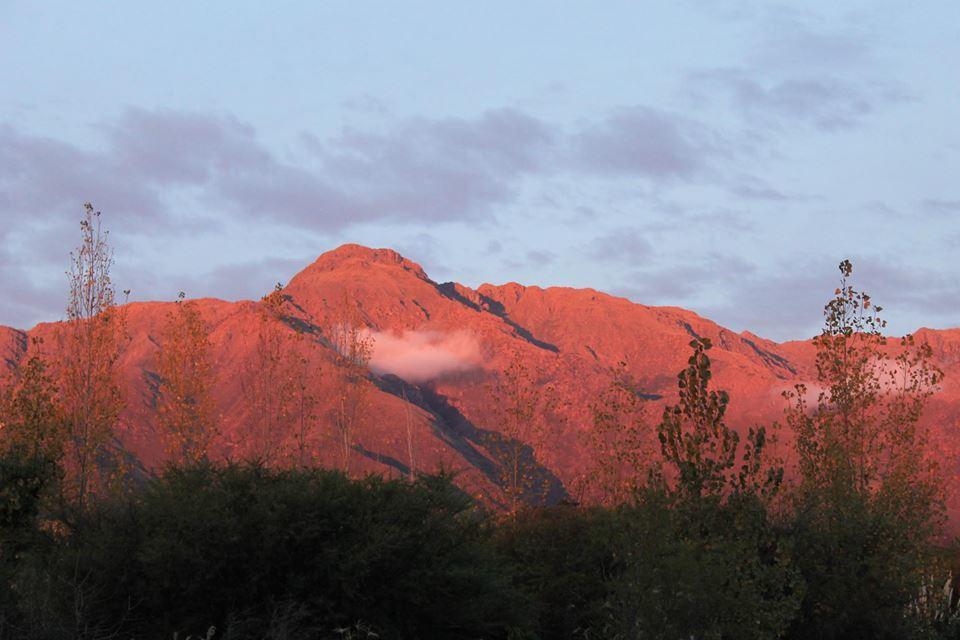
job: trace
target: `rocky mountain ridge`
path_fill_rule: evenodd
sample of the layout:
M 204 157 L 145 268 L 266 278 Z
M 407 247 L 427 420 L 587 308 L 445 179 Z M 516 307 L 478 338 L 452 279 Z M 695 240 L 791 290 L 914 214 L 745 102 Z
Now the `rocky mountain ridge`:
M 748 332 L 736 333 L 690 311 L 674 307 L 650 307 L 590 289 L 483 284 L 475 289 L 453 282 L 435 283 L 420 266 L 392 250 L 347 245 L 323 254 L 283 288 L 282 327 L 286 348 L 306 363 L 306 385 L 318 404 L 312 420 L 310 449 L 317 464 L 333 464 L 334 435 L 329 428 L 335 389 L 344 376 L 329 338 L 331 328 L 347 317 L 361 326 L 374 343 L 364 417 L 355 434 L 355 472 L 371 471 L 394 474 L 444 469 L 457 473 L 463 486 L 495 503 L 503 499 L 499 469 L 504 441 L 491 391 L 516 355 L 544 387 L 551 387 L 561 401 L 544 420 L 543 435 L 536 444 L 535 465 L 551 499 L 574 495 L 578 480 L 589 474 L 593 462 L 587 444 L 592 423 L 590 408 L 609 383 L 611 369 L 623 361 L 650 406 L 646 415 L 653 430 L 662 404 L 676 398 L 676 373 L 685 366 L 692 337 L 710 337 L 716 386 L 731 393 L 730 422 L 739 429 L 780 419 L 785 405 L 780 393 L 797 383 L 814 381 L 814 348 L 810 341 L 774 342 Z M 214 444 L 215 455 L 238 458 L 249 445 L 252 408 L 246 379 L 257 366 L 257 337 L 261 324 L 263 302 L 204 299 L 196 301 L 208 326 L 217 377 L 212 389 L 222 432 Z M 174 303 L 151 302 L 126 305 L 129 342 L 119 363 L 126 406 L 119 437 L 149 467 L 163 460 L 156 420 L 157 360 L 161 329 Z M 925 416 L 932 429 L 935 451 L 953 486 L 960 486 L 956 461 L 960 445 L 960 330 L 923 330 L 915 335 L 932 346 L 935 360 L 947 377 Z M 0 344 L 7 369 L 15 369 L 34 347 L 30 338 L 43 337 L 45 348 L 55 355 L 57 323 L 47 323 L 26 331 L 0 327 Z

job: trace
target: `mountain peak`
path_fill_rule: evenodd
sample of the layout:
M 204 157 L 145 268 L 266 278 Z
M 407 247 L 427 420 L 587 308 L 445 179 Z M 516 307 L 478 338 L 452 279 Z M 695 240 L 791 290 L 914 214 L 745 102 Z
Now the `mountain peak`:
M 372 248 L 353 243 L 347 243 L 320 255 L 317 260 L 303 271 L 334 271 L 348 269 L 353 266 L 385 265 L 398 267 L 403 270 L 411 272 L 418 277 L 425 280 L 430 279 L 420 265 L 406 258 L 394 250 L 387 248 Z

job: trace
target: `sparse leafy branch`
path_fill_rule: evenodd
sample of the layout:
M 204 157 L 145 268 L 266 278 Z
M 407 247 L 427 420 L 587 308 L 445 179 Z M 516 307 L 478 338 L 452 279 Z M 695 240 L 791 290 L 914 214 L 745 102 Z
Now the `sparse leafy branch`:
M 709 339 L 696 339 L 690 342 L 693 352 L 688 361 L 688 367 L 678 375 L 679 405 L 665 407 L 658 432 L 663 458 L 677 473 L 677 490 L 683 497 L 698 498 L 706 495 L 720 496 L 726 486 L 728 473 L 735 463 L 740 436 L 725 423 L 725 414 L 729 399 L 727 392 L 710 389 L 711 363 L 706 353 L 712 346 Z
M 537 486 L 537 453 L 542 456 L 545 443 L 546 416 L 558 405 L 555 388 L 548 382 L 546 372 L 539 370 L 531 370 L 527 365 L 522 353 L 517 352 L 491 390 L 498 425 L 503 441 L 498 461 L 500 480 L 511 512 L 517 511 L 525 501 L 525 497 L 543 491 L 545 487 Z
M 711 389 L 712 369 L 707 352 L 712 346 L 708 338 L 697 338 L 690 343 L 693 352 L 688 361 L 688 367 L 678 375 L 679 404 L 665 407 L 658 432 L 664 464 L 676 475 L 675 493 L 682 499 L 721 498 L 729 494 L 750 495 L 769 499 L 778 491 L 783 477 L 783 469 L 770 461 L 766 453 L 768 435 L 766 427 L 760 426 L 749 429 L 747 440 L 741 452 L 739 434 L 728 426 L 725 419 L 730 396 L 724 391 Z
M 319 370 L 306 355 L 299 355 L 294 352 L 291 356 L 295 370 L 295 400 L 294 416 L 296 423 L 294 438 L 296 462 L 302 468 L 307 468 L 315 459 L 314 440 L 314 433 L 317 420 L 317 399 L 310 384 L 316 384 Z M 296 334 L 297 341 L 303 341 L 303 334 Z
M 807 583 L 797 637 L 907 637 L 906 626 L 915 626 L 934 561 L 934 548 L 944 513 L 939 473 L 928 457 L 926 429 L 920 422 L 923 407 L 944 376 L 931 361 L 931 348 L 908 335 L 897 343 L 882 335 L 886 324 L 869 296 L 851 286 L 852 264 L 846 259 L 839 266 L 842 280 L 824 309 L 825 327 L 815 340 L 817 380 L 814 385 L 799 385 L 784 394 L 789 403 L 785 418 L 795 434 L 799 483 L 792 495 L 795 556 Z
M 101 213 L 87 203 L 81 225 L 81 244 L 71 255 L 71 268 L 68 273 L 69 291 L 67 318 L 60 335 L 62 357 L 59 366 L 59 396 L 65 420 L 66 435 L 65 460 L 67 479 L 64 488 L 65 498 L 82 514 L 90 495 L 99 493 L 116 482 L 123 471 L 114 436 L 123 402 L 118 381 L 118 361 L 126 334 L 124 313 L 116 306 L 114 289 L 110 274 L 113 263 L 113 253 L 107 241 L 109 232 L 101 228 Z
M 621 362 L 609 371 L 609 383 L 590 406 L 592 417 L 592 427 L 587 433 L 587 442 L 594 465 L 588 472 L 582 483 L 582 499 L 589 503 L 618 504 L 629 501 L 646 482 L 657 461 L 655 453 L 655 432 L 647 422 L 645 402 L 636 382 L 629 373 L 625 362 Z
M 368 364 L 373 354 L 374 338 L 364 330 L 359 315 L 344 294 L 340 307 L 340 312 L 333 315 L 332 322 L 327 331 L 328 337 L 335 351 L 339 374 L 334 383 L 334 395 L 333 424 L 338 448 L 340 468 L 349 475 L 351 469 L 351 460 L 357 431 L 365 419 L 367 411 L 369 387 L 367 378 Z
M 869 295 L 854 288 L 849 282 L 853 265 L 846 259 L 840 265 L 841 283 L 824 309 L 825 327 L 814 341 L 817 350 L 816 365 L 820 389 L 813 407 L 809 407 L 808 388 L 802 384 L 784 394 L 791 404 L 786 418 L 796 434 L 800 474 L 805 485 L 812 488 L 832 486 L 836 489 L 865 495 L 909 488 L 928 494 L 934 481 L 933 470 L 925 461 L 926 432 L 918 425 L 924 405 L 943 379 L 943 374 L 932 362 L 929 344 L 917 344 L 913 335 L 907 335 L 894 347 L 882 333 L 887 323 L 880 316 L 882 308 L 873 304 Z
M 289 333 L 283 325 L 283 287 L 278 283 L 272 292 L 262 298 L 258 307 L 259 321 L 255 357 L 248 369 L 245 381 L 245 391 L 250 401 L 251 411 L 247 421 L 246 458 L 268 464 L 279 462 L 283 453 L 283 447 L 290 434 L 297 407 L 298 367 L 289 343 Z
M 56 402 L 58 390 L 47 360 L 42 351 L 43 339 L 33 337 L 32 344 L 34 353 L 20 369 L 16 378 L 5 388 L 0 404 L 0 443 L 3 449 L 16 448 L 29 459 L 60 465 L 64 452 L 64 422 L 62 413 Z
M 173 462 L 181 464 L 197 463 L 207 458 L 210 444 L 218 430 L 216 411 L 211 394 L 214 377 L 209 330 L 195 301 L 187 301 L 182 291 L 173 310 L 169 312 L 161 336 L 161 348 L 158 354 L 159 394 L 157 406 L 158 417 L 168 456 Z

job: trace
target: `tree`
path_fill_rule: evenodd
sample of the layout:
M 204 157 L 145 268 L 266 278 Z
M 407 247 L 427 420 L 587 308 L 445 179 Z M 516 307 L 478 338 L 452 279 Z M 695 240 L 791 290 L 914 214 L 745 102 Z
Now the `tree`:
M 258 306 L 258 328 L 255 354 L 248 367 L 243 383 L 244 390 L 250 401 L 251 410 L 245 425 L 244 457 L 249 461 L 257 461 L 267 464 L 289 464 L 305 466 L 314 459 L 315 429 L 317 421 L 317 398 L 313 391 L 318 370 L 303 349 L 304 334 L 287 326 L 296 324 L 286 313 L 287 298 L 283 292 L 283 286 L 278 282 L 273 291 L 263 297 Z
M 43 460 L 59 465 L 64 453 L 64 419 L 56 401 L 58 390 L 46 358 L 41 351 L 43 343 L 42 338 L 32 338 L 32 344 L 34 353 L 18 372 L 17 378 L 5 391 L 0 408 L 0 446 L 5 449 L 15 448 L 32 460 Z
M 22 573 L 25 557 L 41 545 L 40 516 L 47 490 L 56 480 L 56 466 L 48 460 L 37 457 L 28 445 L 5 442 L 0 451 L 0 638 L 33 637 L 23 632 L 23 616 L 20 610 L 22 602 L 29 596 L 23 592 Z
M 616 368 L 610 368 L 608 385 L 591 405 L 592 428 L 587 434 L 587 443 L 591 451 L 593 466 L 586 475 L 582 484 L 582 499 L 588 502 L 612 505 L 623 503 L 634 497 L 638 489 L 645 485 L 648 476 L 654 469 L 656 461 L 654 443 L 655 433 L 646 420 L 645 401 L 625 362 L 619 362 Z
M 289 423 L 291 408 L 291 398 L 294 385 L 289 372 L 284 366 L 285 340 L 282 324 L 282 286 L 278 283 L 272 292 L 263 297 L 258 306 L 258 329 L 255 356 L 248 369 L 245 384 L 252 411 L 247 420 L 244 446 L 246 459 L 267 464 L 275 461 L 280 457 L 283 441 L 286 435 L 284 430 Z
M 937 475 L 924 454 L 928 435 L 919 423 L 926 400 L 935 392 L 944 375 L 931 361 L 932 352 L 928 344 L 918 344 L 911 334 L 900 339 L 898 348 L 890 349 L 887 338 L 881 333 L 887 322 L 880 317 L 881 307 L 874 305 L 869 295 L 854 288 L 850 283 L 853 267 L 848 259 L 839 264 L 841 284 L 824 309 L 825 327 L 815 340 L 817 379 L 820 388 L 814 408 L 808 406 L 806 385 L 799 385 L 785 395 L 792 403 L 786 418 L 796 434 L 799 468 L 804 487 L 815 490 L 831 487 L 837 491 L 894 498 L 897 493 L 904 502 L 900 506 L 914 512 L 920 504 L 929 505 L 936 497 Z
M 313 364 L 307 356 L 293 354 L 294 364 L 296 368 L 295 377 L 294 417 L 296 421 L 296 427 L 294 435 L 295 456 L 297 464 L 302 468 L 309 466 L 315 458 L 314 443 L 314 433 L 317 420 L 317 399 L 312 389 L 311 383 L 316 384 L 316 378 L 319 373 L 319 368 L 315 368 Z M 302 342 L 304 338 L 302 333 L 297 333 L 296 338 L 298 342 Z
M 405 386 L 402 390 L 402 398 L 404 402 L 405 416 L 405 430 L 408 465 L 408 471 L 407 476 L 410 481 L 414 481 L 417 476 L 417 467 L 415 449 L 416 451 L 416 439 L 414 433 L 411 412 L 411 405 L 407 397 Z
M 19 603 L 37 626 L 9 636 L 19 638 L 342 638 L 349 629 L 371 629 L 358 637 L 436 639 L 531 637 L 509 634 L 509 627 L 528 627 L 527 602 L 511 583 L 509 567 L 493 547 L 491 522 L 449 478 L 424 476 L 414 482 L 389 480 L 376 475 L 353 481 L 336 471 L 316 469 L 273 469 L 247 464 L 170 467 L 140 484 L 136 501 L 118 497 L 99 504 L 88 535 L 61 546 L 38 546 L 32 566 L 45 570 L 44 578 L 18 584 Z M 73 595 L 63 578 L 73 570 L 59 555 L 78 562 L 91 596 L 82 634 L 73 630 Z M 0 458 L 0 479 L 10 478 Z
M 658 428 L 658 435 L 664 460 L 674 468 L 677 474 L 677 491 L 686 497 L 698 498 L 704 495 L 720 496 L 726 485 L 728 471 L 733 468 L 739 442 L 739 435 L 727 426 L 724 418 L 729 399 L 727 392 L 708 389 L 712 375 L 710 360 L 706 353 L 712 346 L 710 340 L 698 338 L 690 342 L 693 352 L 688 361 L 688 367 L 678 375 L 679 405 L 665 407 L 662 420 Z
M 115 293 L 110 274 L 113 263 L 113 253 L 107 241 L 109 232 L 101 227 L 101 213 L 86 202 L 84 216 L 81 222 L 81 244 L 71 255 L 71 267 L 68 273 L 69 291 L 67 318 L 59 335 L 62 356 L 59 365 L 59 395 L 66 428 L 65 467 L 67 477 L 64 497 L 82 514 L 91 494 L 99 494 L 122 476 L 122 466 L 114 434 L 123 404 L 118 378 L 117 364 L 126 334 L 124 313 L 115 305 Z
M 328 328 L 328 336 L 336 354 L 336 363 L 340 373 L 334 384 L 334 398 L 333 421 L 338 448 L 341 469 L 346 473 L 350 473 L 351 459 L 356 433 L 366 416 L 369 388 L 367 377 L 368 365 L 373 353 L 374 338 L 365 331 L 358 313 L 344 294 L 339 314 L 334 314 L 332 323 Z
M 789 554 L 789 542 L 769 515 L 770 498 L 779 490 L 783 470 L 766 458 L 767 431 L 763 426 L 750 430 L 742 448 L 740 436 L 725 423 L 729 397 L 725 391 L 713 389 L 709 338 L 693 339 L 687 367 L 678 374 L 679 402 L 665 407 L 658 429 L 664 471 L 638 493 L 636 502 L 622 510 L 628 526 L 619 550 L 625 566 L 611 601 L 622 637 L 782 638 L 798 607 L 801 582 Z
M 158 398 L 158 417 L 168 456 L 175 463 L 196 463 L 207 458 L 209 446 L 217 431 L 217 420 L 211 390 L 214 380 L 213 365 L 210 350 L 209 330 L 195 301 L 185 301 L 185 294 L 181 292 L 173 310 L 168 313 L 161 335 L 161 346 L 158 356 L 159 391 Z
M 546 414 L 556 407 L 557 401 L 553 386 L 547 382 L 545 371 L 529 369 L 522 353 L 517 351 L 509 364 L 502 372 L 491 391 L 499 431 L 502 437 L 497 461 L 500 479 L 510 511 L 516 512 L 528 497 L 540 496 L 547 487 L 539 484 L 537 457 L 538 452 L 542 455 L 544 442 Z
M 762 426 L 749 429 L 747 442 L 740 452 L 740 435 L 726 424 L 725 418 L 729 397 L 726 391 L 710 389 L 712 370 L 707 351 L 713 346 L 708 338 L 697 338 L 690 343 L 693 352 L 689 359 L 687 368 L 678 374 L 679 404 L 665 407 L 658 432 L 664 464 L 675 474 L 675 492 L 680 499 L 721 498 L 730 493 L 751 494 L 768 498 L 777 492 L 783 478 L 783 469 L 767 459 L 766 448 L 768 441 L 767 428 Z
M 822 333 L 815 339 L 817 383 L 820 388 L 815 401 L 808 400 L 808 388 L 801 384 L 785 395 L 790 402 L 786 416 L 796 438 L 799 483 L 794 494 L 793 534 L 797 559 L 807 585 L 800 616 L 793 629 L 793 637 L 848 638 L 901 638 L 918 625 L 909 615 L 926 585 L 933 561 L 934 544 L 944 513 L 939 473 L 926 452 L 927 432 L 920 422 L 925 403 L 943 379 L 943 373 L 931 363 L 931 349 L 908 335 L 893 343 L 881 333 L 886 325 L 869 295 L 851 286 L 852 264 L 846 259 L 839 266 L 842 281 L 824 310 L 825 322 Z
M 20 369 L 16 380 L 6 389 L 0 405 L 0 638 L 14 637 L 21 623 L 17 602 L 23 596 L 16 587 L 17 575 L 21 568 L 23 557 L 39 541 L 38 521 L 49 490 L 55 486 L 63 453 L 63 420 L 55 401 L 57 390 L 41 351 L 41 339 L 33 339 L 33 356 Z

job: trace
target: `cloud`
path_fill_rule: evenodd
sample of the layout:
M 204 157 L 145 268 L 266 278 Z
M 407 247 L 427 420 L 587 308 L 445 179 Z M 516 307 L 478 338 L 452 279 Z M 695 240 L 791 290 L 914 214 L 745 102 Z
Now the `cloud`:
M 854 261 L 857 286 L 869 292 L 877 303 L 889 310 L 885 316 L 905 311 L 914 312 L 929 321 L 945 320 L 957 323 L 957 301 L 960 297 L 960 281 L 952 274 L 935 271 L 921 264 L 908 264 L 894 257 L 884 256 L 870 256 Z
M 140 232 L 168 231 L 204 216 L 181 214 L 178 197 L 196 195 L 191 210 L 227 211 L 253 221 L 278 223 L 320 231 L 336 231 L 361 222 L 389 220 L 431 222 L 481 219 L 490 215 L 490 206 L 510 198 L 514 184 L 522 176 L 540 169 L 543 158 L 549 157 L 552 131 L 537 119 L 507 108 L 488 111 L 473 119 L 412 119 L 396 122 L 384 132 L 375 134 L 346 129 L 326 141 L 305 134 L 306 157 L 295 161 L 284 160 L 260 141 L 253 127 L 230 116 L 178 111 L 129 108 L 114 120 L 101 122 L 94 128 L 103 138 L 100 148 L 83 148 L 66 142 L 20 132 L 8 125 L 0 126 L 0 203 L 9 211 L 63 220 L 87 199 L 115 215 L 136 220 Z
M 330 183 L 330 204 L 342 207 L 351 220 L 371 220 L 381 218 L 402 218 L 423 221 L 477 220 L 489 217 L 491 205 L 509 201 L 518 178 L 545 170 L 545 159 L 551 158 L 555 132 L 544 123 L 515 109 L 487 110 L 475 119 L 451 118 L 432 119 L 416 118 L 398 122 L 384 132 L 373 133 L 347 128 L 328 140 L 308 139 L 308 146 L 320 162 L 322 173 Z
M 699 289 L 681 292 L 692 297 L 707 287 L 717 287 L 722 294 L 720 301 L 699 305 L 698 310 L 719 323 L 737 330 L 748 329 L 778 340 L 808 337 L 817 334 L 822 326 L 824 306 L 830 299 L 840 279 L 835 260 L 822 255 L 797 259 L 761 270 L 736 271 L 724 266 L 714 278 L 704 271 L 687 273 L 687 277 L 699 284 Z M 949 325 L 956 323 L 956 301 L 960 296 L 960 283 L 948 274 L 937 272 L 919 265 L 903 263 L 892 257 L 880 255 L 853 257 L 854 271 L 852 283 L 856 288 L 868 292 L 876 303 L 884 308 L 882 316 L 889 321 L 891 334 L 917 330 L 907 319 L 919 317 L 932 324 Z
M 822 72 L 826 70 L 859 70 L 876 64 L 875 44 L 866 21 L 860 20 L 847 22 L 830 20 L 812 11 L 791 9 L 784 7 L 772 7 L 756 16 L 756 37 L 747 59 L 751 66 L 788 72 Z
M 6 285 L 1 289 L 3 297 L 4 321 L 8 318 L 16 328 L 27 329 L 40 318 L 53 320 L 63 316 L 66 305 L 66 278 L 60 287 L 50 287 L 40 286 L 32 280 L 31 275 L 18 260 L 13 258 L 0 247 L 0 280 Z M 58 311 L 60 316 L 50 316 Z
M 705 303 L 699 310 L 718 323 L 738 331 L 749 330 L 773 340 L 806 338 L 817 334 L 822 323 L 822 308 L 832 293 L 839 277 L 834 260 L 823 257 L 809 257 L 759 269 L 747 270 L 732 276 L 719 272 L 714 280 L 721 293 L 719 300 Z
M 889 65 L 883 64 L 876 54 L 878 40 L 863 21 L 834 21 L 825 19 L 812 11 L 771 8 L 755 13 L 748 22 L 753 42 L 739 63 L 696 70 L 689 74 L 685 83 L 687 96 L 696 105 L 711 104 L 719 95 L 755 132 L 760 128 L 790 129 L 800 122 L 829 133 L 856 127 L 866 118 L 887 106 L 911 100 L 903 85 L 891 78 Z
M 603 120 L 587 126 L 572 138 L 572 160 L 577 168 L 588 173 L 601 174 L 641 175 L 653 178 L 690 178 L 705 170 L 707 158 L 715 155 L 719 150 L 709 131 L 701 125 L 673 113 L 644 107 L 632 107 L 618 110 Z
M 261 169 L 273 162 L 270 154 L 259 145 L 254 129 L 230 116 L 217 116 L 170 110 L 149 111 L 137 108 L 128 108 L 115 122 L 101 124 L 99 128 L 106 134 L 111 159 L 125 170 L 125 174 L 150 185 L 203 185 L 222 175 L 244 174 Z
M 694 299 L 705 292 L 717 289 L 725 282 L 747 277 L 756 271 L 755 265 L 736 256 L 711 252 L 699 259 L 664 267 L 638 268 L 628 272 L 621 285 L 614 288 L 613 292 L 642 304 L 680 304 Z
M 833 132 L 854 127 L 864 118 L 878 110 L 880 106 L 905 99 L 903 95 L 890 87 L 876 84 L 859 84 L 824 74 L 791 76 L 784 78 L 769 78 L 761 71 L 739 68 L 724 68 L 696 72 L 689 76 L 690 96 L 698 102 L 708 100 L 707 95 L 723 95 L 743 118 L 755 124 L 758 119 L 768 126 L 802 122 L 824 131 Z
M 960 199 L 945 199 L 930 198 L 922 200 L 921 207 L 924 212 L 932 213 L 946 217 L 960 214 Z
M 530 250 L 526 252 L 525 257 L 528 264 L 539 267 L 543 267 L 552 264 L 557 260 L 557 256 L 554 252 L 547 250 Z
M 110 153 L 83 150 L 68 143 L 40 136 L 25 134 L 8 125 L 0 125 L 0 204 L 6 211 L 15 213 L 22 222 L 40 217 L 45 221 L 55 220 L 61 223 L 75 218 L 83 202 L 94 200 L 98 205 L 121 211 L 123 216 L 135 216 L 142 221 L 164 216 L 164 208 L 159 194 L 141 181 L 130 176 L 127 167 Z
M 636 229 L 630 228 L 619 228 L 594 238 L 583 246 L 583 252 L 589 258 L 596 261 L 611 262 L 627 265 L 639 265 L 649 261 L 653 253 L 653 246 L 646 236 Z
M 370 368 L 378 374 L 393 374 L 409 382 L 418 383 L 452 374 L 470 371 L 480 367 L 482 363 L 482 358 L 479 343 L 472 334 L 462 331 L 448 333 L 428 330 L 420 331 L 413 330 L 398 334 L 387 332 L 369 332 L 368 335 L 374 339 L 373 353 L 370 362 Z
M 197 239 L 270 233 L 277 238 L 292 231 L 334 235 L 367 224 L 415 227 L 409 243 L 429 250 L 422 224 L 493 222 L 496 214 L 516 202 L 528 178 L 548 178 L 569 185 L 577 178 L 619 181 L 626 176 L 654 184 L 663 181 L 700 179 L 712 158 L 708 130 L 675 114 L 635 106 L 565 129 L 513 108 L 489 109 L 469 118 L 386 118 L 370 131 L 345 127 L 324 138 L 304 132 L 298 145 L 280 152 L 263 142 L 254 126 L 228 114 L 131 107 L 92 125 L 92 139 L 81 145 L 0 124 L 0 213 L 12 223 L 0 229 L 7 262 L 31 263 L 35 282 L 23 284 L 10 298 L 3 321 L 21 324 L 52 315 L 62 304 L 43 309 L 49 296 L 25 293 L 41 285 L 46 272 L 59 274 L 74 241 L 82 203 L 89 200 L 109 216 L 111 230 L 135 256 L 148 246 L 197 244 Z M 217 266 L 214 259 L 191 270 L 204 272 L 219 291 L 195 278 L 135 265 L 117 273 L 137 294 L 169 296 L 181 288 L 198 293 L 240 298 L 251 290 L 237 284 L 264 277 L 244 270 L 257 268 L 256 261 Z M 546 251 L 530 250 L 524 254 L 531 263 L 545 264 L 557 258 Z M 19 280 L 7 267 L 7 283 Z
M 746 177 L 745 178 L 733 184 L 729 188 L 729 192 L 733 195 L 740 199 L 747 200 L 768 202 L 785 203 L 807 201 L 812 198 L 787 193 L 766 184 L 754 178 Z
M 648 234 L 671 234 L 679 232 L 686 234 L 709 229 L 713 233 L 732 233 L 738 236 L 756 231 L 757 227 L 755 219 L 742 209 L 732 209 L 721 206 L 703 206 L 656 198 L 652 198 L 648 204 L 658 214 L 649 219 L 642 221 L 636 228 Z
M 132 224 L 120 226 L 129 234 L 181 233 L 216 227 L 227 214 L 256 223 L 270 223 L 328 233 L 371 222 L 475 222 L 492 219 L 494 208 L 512 201 L 523 178 L 571 173 L 615 179 L 628 175 L 654 180 L 698 178 L 719 150 L 711 131 L 676 114 L 637 106 L 615 110 L 609 116 L 567 132 L 513 108 L 489 109 L 472 118 L 412 118 L 393 120 L 375 132 L 347 127 L 324 139 L 304 132 L 300 149 L 287 158 L 266 147 L 252 126 L 229 115 L 158 109 L 127 108 L 116 118 L 99 122 L 93 129 L 102 137 L 100 145 L 85 147 L 0 126 L 0 203 L 9 211 L 63 222 L 86 200 Z
M 389 106 L 386 102 L 368 94 L 361 94 L 341 101 L 341 106 L 345 109 L 350 111 L 378 116 L 385 116 L 390 114 L 391 110 Z

